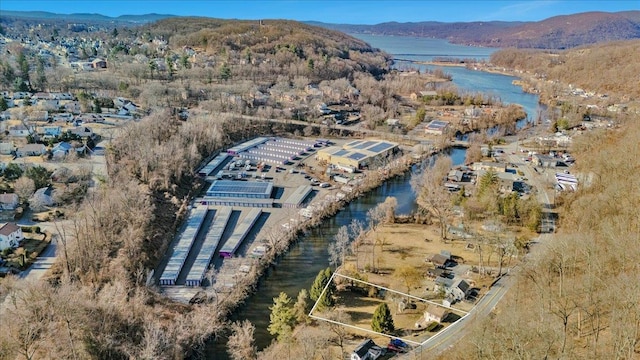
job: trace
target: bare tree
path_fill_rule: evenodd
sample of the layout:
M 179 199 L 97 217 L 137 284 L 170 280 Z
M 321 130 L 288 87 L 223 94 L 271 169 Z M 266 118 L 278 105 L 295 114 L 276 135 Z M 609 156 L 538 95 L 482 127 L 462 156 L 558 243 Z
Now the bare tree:
M 439 221 L 441 240 L 446 241 L 447 220 L 450 215 L 453 205 L 450 195 L 442 185 L 451 166 L 451 158 L 442 155 L 437 157 L 423 167 L 420 175 L 412 177 L 412 186 L 418 194 L 417 202 L 420 207 L 429 212 Z
M 229 337 L 227 345 L 227 350 L 230 356 L 233 360 L 249 360 L 256 359 L 257 353 L 256 355 L 257 350 L 254 344 L 254 336 L 255 326 L 248 319 L 241 322 L 233 322 L 231 325 L 231 329 L 232 333 Z
M 18 196 L 21 202 L 25 202 L 34 194 L 35 190 L 35 182 L 31 179 L 25 176 L 23 176 L 16 180 L 14 187 L 14 191 Z

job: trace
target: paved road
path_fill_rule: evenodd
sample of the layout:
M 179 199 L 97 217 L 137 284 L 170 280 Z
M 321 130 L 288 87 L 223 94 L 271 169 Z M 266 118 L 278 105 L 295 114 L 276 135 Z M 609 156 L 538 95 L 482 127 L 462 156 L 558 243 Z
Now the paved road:
M 516 281 L 517 275 L 520 268 L 516 266 L 508 271 L 508 274 L 498 280 L 477 303 L 469 313 L 455 323 L 449 326 L 426 341 L 421 345 L 408 354 L 401 356 L 402 359 L 426 359 L 431 358 L 447 350 L 471 331 L 470 326 L 472 322 L 484 320 L 487 316 L 498 304 L 507 292 Z M 517 152 L 517 143 L 515 142 L 505 147 L 508 162 L 518 165 L 518 170 L 522 171 L 530 184 L 536 188 L 538 200 L 544 206 L 546 215 L 551 207 L 550 195 L 554 191 L 545 188 L 548 175 L 543 172 L 536 172 L 530 164 L 522 160 L 522 154 Z M 538 238 L 538 243 L 544 243 L 551 240 L 552 234 L 541 234 Z M 532 249 L 532 252 L 541 251 L 541 247 L 537 246 Z

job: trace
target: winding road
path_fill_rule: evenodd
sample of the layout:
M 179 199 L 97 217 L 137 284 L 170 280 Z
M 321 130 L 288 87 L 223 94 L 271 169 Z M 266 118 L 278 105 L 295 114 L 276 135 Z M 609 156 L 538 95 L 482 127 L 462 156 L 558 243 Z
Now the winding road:
M 476 321 L 483 321 L 499 303 L 507 292 L 517 282 L 517 274 L 520 269 L 517 265 L 507 271 L 507 274 L 498 279 L 468 314 L 430 338 L 407 354 L 401 355 L 400 359 L 425 359 L 432 358 L 442 353 L 451 347 L 470 332 L 472 323 Z M 553 192 L 545 187 L 547 179 L 545 172 L 535 171 L 529 163 L 523 162 L 518 153 L 518 142 L 514 142 L 503 148 L 506 154 L 508 162 L 517 165 L 519 170 L 523 172 L 529 184 L 536 188 L 538 200 L 543 206 L 543 218 L 549 218 L 549 211 L 552 207 L 549 194 Z M 538 238 L 536 242 L 542 244 L 551 240 L 553 234 L 543 233 Z M 530 252 L 542 251 L 540 246 L 534 246 Z

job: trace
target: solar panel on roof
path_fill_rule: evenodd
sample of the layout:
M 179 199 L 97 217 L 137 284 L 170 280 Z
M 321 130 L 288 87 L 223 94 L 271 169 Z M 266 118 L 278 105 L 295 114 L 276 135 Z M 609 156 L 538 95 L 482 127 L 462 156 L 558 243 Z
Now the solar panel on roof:
M 335 156 L 343 156 L 350 152 L 347 150 L 340 150 L 333 154 Z
M 365 149 L 377 143 L 374 141 L 367 141 L 363 143 L 358 145 L 359 146 L 354 146 L 354 148 L 359 149 Z
M 368 149 L 369 151 L 377 153 L 381 152 L 387 149 L 392 147 L 393 145 L 389 143 L 385 143 L 383 142 L 369 148 Z
M 359 153 L 355 152 L 351 154 L 348 157 L 355 160 L 359 160 L 362 159 L 366 157 L 366 155 Z

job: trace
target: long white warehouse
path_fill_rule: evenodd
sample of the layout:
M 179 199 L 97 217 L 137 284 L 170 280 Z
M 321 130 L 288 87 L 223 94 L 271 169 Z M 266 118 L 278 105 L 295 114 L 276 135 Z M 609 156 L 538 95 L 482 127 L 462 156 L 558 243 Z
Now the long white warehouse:
M 186 278 L 186 286 L 200 286 L 208 268 L 225 230 L 232 213 L 232 207 L 224 207 L 217 211 L 216 215 L 212 222 L 211 226 L 202 246 Z
M 198 233 L 206 215 L 208 210 L 208 206 L 199 206 L 192 210 L 187 221 L 187 225 L 174 249 L 172 254 L 160 278 L 160 285 L 175 285 L 175 284 Z

